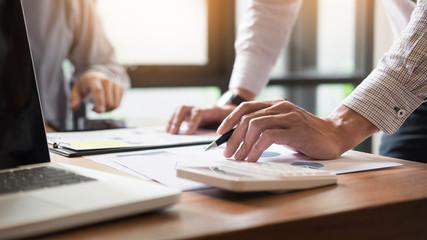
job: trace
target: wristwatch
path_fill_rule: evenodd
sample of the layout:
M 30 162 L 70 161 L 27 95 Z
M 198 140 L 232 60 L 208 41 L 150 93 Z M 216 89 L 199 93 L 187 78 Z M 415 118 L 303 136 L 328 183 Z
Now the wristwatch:
M 225 92 L 220 98 L 217 103 L 218 106 L 222 106 L 228 104 L 234 105 L 237 106 L 241 103 L 247 101 L 247 100 L 237 94 L 230 91 Z

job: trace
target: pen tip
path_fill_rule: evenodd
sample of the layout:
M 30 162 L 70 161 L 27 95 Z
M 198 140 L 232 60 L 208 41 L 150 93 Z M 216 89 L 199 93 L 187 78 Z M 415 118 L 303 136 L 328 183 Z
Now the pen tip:
M 213 142 L 207 146 L 204 151 L 208 151 L 210 149 L 216 146 L 216 142 Z

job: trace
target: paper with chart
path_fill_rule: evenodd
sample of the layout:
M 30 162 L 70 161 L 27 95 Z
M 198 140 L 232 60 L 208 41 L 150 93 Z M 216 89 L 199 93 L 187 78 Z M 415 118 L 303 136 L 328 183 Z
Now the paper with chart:
M 201 144 L 208 143 L 216 139 L 219 135 L 216 134 L 214 130 L 199 130 L 193 135 L 185 135 L 181 130 L 180 134 L 173 135 L 166 132 L 164 127 L 146 127 L 144 128 L 126 128 L 105 130 L 70 132 L 47 133 L 48 142 L 52 145 L 56 143 L 62 147 L 78 151 L 102 149 L 143 148 L 148 148 L 185 145 L 194 144 Z
M 99 163 L 103 163 L 120 170 L 121 167 L 125 167 L 129 170 L 125 172 L 136 172 L 142 175 L 143 177 L 155 180 L 168 186 L 176 187 L 185 190 L 191 190 L 209 187 L 207 185 L 200 183 L 176 177 L 176 167 L 189 165 L 194 166 L 208 166 L 212 164 L 230 161 L 221 156 L 223 148 L 205 152 L 203 144 L 198 146 L 182 147 L 130 152 L 123 153 L 88 156 L 88 158 Z
M 214 150 L 204 152 L 204 146 L 191 146 L 185 147 L 151 150 L 92 156 L 88 158 L 98 162 L 107 162 L 117 164 L 128 169 L 130 171 L 136 172 L 148 178 L 153 179 L 166 185 L 176 187 L 185 190 L 192 190 L 200 188 L 207 187 L 206 185 L 196 182 L 176 177 L 176 166 L 212 166 L 234 160 L 224 158 L 222 154 L 224 147 L 220 147 Z M 392 159 L 350 151 L 346 153 L 341 157 L 335 160 L 317 161 L 279 145 L 273 145 L 265 151 L 258 162 L 276 162 L 326 170 L 336 174 L 340 174 L 361 171 L 398 166 L 402 164 L 393 161 Z

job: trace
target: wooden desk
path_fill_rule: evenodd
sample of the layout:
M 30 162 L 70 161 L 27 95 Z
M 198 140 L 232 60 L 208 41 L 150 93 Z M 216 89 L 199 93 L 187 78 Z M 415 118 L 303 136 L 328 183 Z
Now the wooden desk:
M 41 239 L 233 239 L 382 239 L 427 239 L 427 164 L 403 161 L 404 166 L 388 169 L 340 175 L 338 179 L 338 185 L 303 191 L 298 191 L 279 194 L 265 193 L 257 193 L 239 194 L 213 188 L 183 193 L 181 202 L 163 211 L 141 215 L 70 230 L 41 237 Z M 52 153 L 52 160 L 101 170 L 123 174 L 116 170 L 83 158 L 65 158 Z

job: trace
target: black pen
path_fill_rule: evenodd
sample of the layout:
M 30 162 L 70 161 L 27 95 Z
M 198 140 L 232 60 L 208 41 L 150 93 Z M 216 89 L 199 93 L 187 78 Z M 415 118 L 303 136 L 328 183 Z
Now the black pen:
M 232 129 L 223 135 L 219 137 L 219 138 L 208 145 L 205 149 L 205 151 L 206 151 L 212 148 L 217 147 L 226 142 L 227 142 L 233 133 L 235 129 L 234 127 L 233 129 Z

